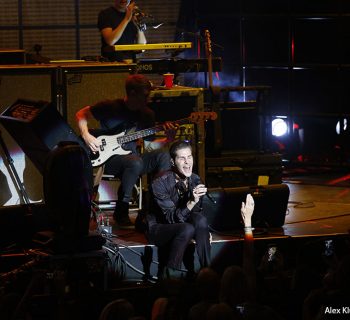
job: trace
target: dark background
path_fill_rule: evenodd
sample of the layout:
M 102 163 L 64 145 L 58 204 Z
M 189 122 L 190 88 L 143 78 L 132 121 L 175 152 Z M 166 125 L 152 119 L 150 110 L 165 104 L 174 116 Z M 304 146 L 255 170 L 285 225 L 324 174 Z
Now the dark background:
M 275 116 L 286 116 L 289 123 L 289 137 L 273 138 L 265 142 L 265 147 L 288 153 L 291 158 L 302 155 L 304 160 L 311 159 L 323 162 L 332 161 L 340 163 L 347 162 L 349 137 L 348 128 L 339 135 L 334 131 L 339 120 L 348 119 L 349 113 L 350 59 L 350 2 L 343 0 L 313 0 L 309 1 L 295 0 L 272 0 L 262 1 L 256 0 L 226 1 L 215 4 L 211 1 L 182 1 L 179 27 L 194 32 L 195 36 L 187 34 L 185 40 L 201 39 L 195 43 L 200 44 L 201 52 L 205 52 L 204 30 L 208 29 L 211 35 L 213 55 L 223 57 L 223 70 L 217 78 L 214 73 L 213 84 L 219 86 L 272 86 L 268 102 L 257 113 L 267 125 Z M 224 128 L 226 138 L 231 135 L 226 131 L 234 130 L 227 123 L 236 128 L 239 123 L 239 112 L 226 112 Z M 247 92 L 245 96 L 237 94 L 231 96 L 234 101 L 249 100 L 254 92 Z M 254 120 L 247 122 L 248 130 L 254 130 Z M 198 85 L 206 86 L 207 82 L 201 80 Z M 187 76 L 187 80 L 190 84 L 194 77 Z M 241 131 L 241 137 L 248 132 Z M 252 112 L 252 117 L 256 117 L 256 112 Z M 223 148 L 233 148 L 229 144 Z M 295 123 L 299 129 L 295 131 Z

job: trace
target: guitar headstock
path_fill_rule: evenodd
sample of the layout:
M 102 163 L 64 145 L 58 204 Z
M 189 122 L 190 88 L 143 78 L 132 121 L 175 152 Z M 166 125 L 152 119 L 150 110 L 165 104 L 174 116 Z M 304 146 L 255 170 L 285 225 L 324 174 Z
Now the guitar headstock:
M 203 122 L 207 120 L 216 120 L 217 118 L 217 113 L 215 112 L 193 112 L 192 114 L 191 112 L 190 118 L 189 116 L 191 122 L 198 123 Z

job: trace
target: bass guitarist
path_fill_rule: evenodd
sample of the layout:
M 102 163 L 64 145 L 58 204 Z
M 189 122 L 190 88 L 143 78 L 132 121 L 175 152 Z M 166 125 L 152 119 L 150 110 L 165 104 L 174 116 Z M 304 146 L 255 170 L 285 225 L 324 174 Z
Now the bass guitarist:
M 126 95 L 123 99 L 107 100 L 99 102 L 91 106 L 85 106 L 76 113 L 76 117 L 81 135 L 86 144 L 92 150 L 92 156 L 97 155 L 104 149 L 104 143 L 109 141 L 99 140 L 94 135 L 90 133 L 88 125 L 89 119 L 94 118 L 99 121 L 101 129 L 114 133 L 132 130 L 140 130 L 154 126 L 155 120 L 155 115 L 153 110 L 148 107 L 149 97 L 152 87 L 151 83 L 145 76 L 138 74 L 128 76 L 125 83 Z M 154 175 L 170 169 L 170 157 L 168 152 L 164 152 L 159 149 L 169 142 L 173 142 L 177 126 L 168 122 L 164 124 L 165 138 L 151 139 L 145 139 L 145 150 L 152 150 L 139 155 L 137 148 L 137 144 L 135 140 L 123 144 L 120 149 L 121 153 L 115 152 L 105 163 L 104 173 L 116 176 L 122 180 L 118 192 L 117 202 L 114 213 L 114 219 L 120 228 L 129 228 L 133 226 L 129 218 L 129 204 L 132 194 L 133 187 L 140 175 L 150 173 Z

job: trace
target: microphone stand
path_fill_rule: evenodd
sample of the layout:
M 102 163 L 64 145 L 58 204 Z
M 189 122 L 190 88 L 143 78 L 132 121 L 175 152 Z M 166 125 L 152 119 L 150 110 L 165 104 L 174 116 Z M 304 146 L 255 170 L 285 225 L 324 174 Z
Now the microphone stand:
M 14 183 L 16 189 L 18 193 L 21 197 L 23 202 L 26 204 L 30 204 L 30 200 L 29 197 L 21 180 L 14 165 L 14 162 L 2 137 L 2 133 L 0 129 L 0 144 L 4 153 L 6 161 L 7 161 L 7 165 L 5 164 L 10 175 Z

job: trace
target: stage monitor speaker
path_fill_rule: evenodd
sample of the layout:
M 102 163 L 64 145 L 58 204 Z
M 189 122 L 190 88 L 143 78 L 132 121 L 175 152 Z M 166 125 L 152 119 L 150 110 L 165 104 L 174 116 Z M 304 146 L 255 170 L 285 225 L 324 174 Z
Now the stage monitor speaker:
M 6 109 L 0 116 L 0 122 L 6 129 L 24 152 L 31 160 L 40 172 L 43 173 L 47 156 L 49 152 L 61 141 L 72 141 L 84 146 L 82 140 L 76 136 L 70 126 L 65 122 L 63 118 L 54 106 L 48 102 L 44 101 L 37 101 L 22 99 L 18 99 L 15 103 Z
M 79 129 L 77 125 L 75 115 L 78 110 L 88 105 L 92 105 L 103 100 L 110 99 L 123 98 L 125 94 L 125 79 L 130 74 L 130 70 L 126 70 L 125 67 L 115 66 L 103 67 L 105 66 L 101 64 L 99 68 L 89 68 L 88 66 L 79 68 L 69 68 L 63 67 L 64 96 L 63 107 L 63 114 L 69 124 L 78 135 L 79 133 Z M 89 126 L 97 128 L 99 125 L 97 121 L 91 119 Z
M 208 192 L 215 203 L 207 197 L 204 197 L 202 205 L 206 214 L 210 228 L 214 231 L 222 232 L 235 230 L 243 228 L 240 211 L 242 203 L 246 201 L 246 196 L 249 192 L 253 196 L 255 203 L 255 207 L 252 219 L 252 226 L 265 228 L 272 227 L 280 227 L 284 225 L 289 197 L 289 187 L 285 184 L 276 184 L 272 185 L 249 187 L 227 188 L 221 188 L 209 189 Z
M 54 104 L 56 103 L 56 95 L 55 86 L 57 67 L 37 65 L 19 65 L 17 66 L 3 66 L 0 71 L 0 114 L 14 102 L 19 98 L 24 99 L 50 101 Z M 39 201 L 43 199 L 42 180 L 41 175 L 32 162 L 25 154 L 16 141 L 11 136 L 0 123 L 0 130 L 2 133 L 2 137 L 13 160 L 13 162 L 20 177 L 23 177 L 23 184 L 31 200 L 35 201 Z M 17 188 L 10 173 L 6 167 L 7 164 L 4 155 L 2 155 L 0 150 L 0 155 L 4 161 L 3 165 L 0 158 L 0 168 L 6 176 L 9 188 L 11 189 L 12 194 L 11 198 L 6 201 L 3 205 L 15 205 L 22 202 L 21 197 L 19 197 Z

